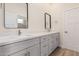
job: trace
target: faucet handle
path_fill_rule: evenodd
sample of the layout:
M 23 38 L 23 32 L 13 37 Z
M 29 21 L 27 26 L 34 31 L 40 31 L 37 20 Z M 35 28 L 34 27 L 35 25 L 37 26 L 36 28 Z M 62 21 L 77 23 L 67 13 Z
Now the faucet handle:
M 18 35 L 21 35 L 21 31 L 19 29 L 18 31 Z

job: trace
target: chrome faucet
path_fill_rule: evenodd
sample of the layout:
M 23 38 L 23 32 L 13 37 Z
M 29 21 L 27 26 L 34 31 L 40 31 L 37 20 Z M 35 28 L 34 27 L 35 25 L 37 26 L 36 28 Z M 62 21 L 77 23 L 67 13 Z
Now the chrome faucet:
M 18 31 L 18 35 L 21 35 L 21 31 L 19 29 Z

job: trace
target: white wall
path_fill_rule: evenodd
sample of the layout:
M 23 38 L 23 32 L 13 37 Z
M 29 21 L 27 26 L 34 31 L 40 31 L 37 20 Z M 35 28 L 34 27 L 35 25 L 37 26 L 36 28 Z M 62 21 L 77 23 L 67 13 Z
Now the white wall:
M 72 43 L 76 43 L 78 40 L 73 39 L 73 42 L 70 41 L 69 43 L 69 40 L 65 40 L 68 42 L 64 42 L 65 38 L 64 40 L 64 34 L 63 34 L 65 29 L 64 28 L 64 11 L 74 8 L 78 8 L 79 6 L 79 4 L 77 3 L 67 3 L 63 4 L 65 3 L 61 4 L 59 3 L 57 4 L 53 4 L 53 8 L 52 12 L 53 10 L 55 14 L 54 18 L 55 16 L 55 19 L 60 20 L 60 27 L 61 39 L 61 47 L 69 49 L 71 48 L 71 50 L 79 51 L 79 49 L 77 48 L 73 48 L 72 49 L 73 45 L 69 47 L 68 44 Z M 79 45 L 79 44 L 76 44 L 75 47 Z M 72 35 L 71 33 L 70 35 Z M 77 39 L 78 39 L 78 38 L 77 37 Z M 66 45 L 66 46 L 65 47 L 65 45 Z
M 56 24 L 55 23 L 54 14 L 52 10 L 52 5 L 48 4 L 44 4 L 40 3 L 41 4 L 29 4 L 29 11 L 30 9 L 29 14 L 29 22 L 30 26 L 29 24 L 29 29 L 33 29 L 35 31 L 42 32 L 40 31 L 45 31 L 44 26 L 44 13 L 47 12 L 52 16 L 52 30 L 55 31 L 59 31 L 59 27 L 56 27 L 60 25 Z M 58 21 L 58 20 L 57 19 L 57 21 Z
M 44 13 L 47 12 L 52 15 L 52 31 L 56 31 L 54 32 L 58 31 L 56 32 L 60 31 L 60 27 L 59 23 L 60 25 L 59 20 L 60 19 L 56 19 L 58 16 L 55 17 L 55 15 L 54 11 L 52 11 L 53 6 L 52 8 L 53 4 L 39 3 L 31 3 L 27 6 L 29 6 L 28 10 L 29 8 L 29 28 L 27 29 L 21 29 L 22 34 L 32 33 L 36 33 L 45 32 L 46 30 L 44 28 Z M 12 35 L 16 35 L 18 30 L 19 29 L 8 29 L 4 28 L 4 23 L 3 14 L 3 10 L 4 9 L 0 8 L 0 32 L 3 32 L 0 34 L 2 35 L 2 33 L 7 33 L 6 34 L 7 35 L 11 34 Z M 3 34 L 3 35 L 4 35 L 4 34 Z

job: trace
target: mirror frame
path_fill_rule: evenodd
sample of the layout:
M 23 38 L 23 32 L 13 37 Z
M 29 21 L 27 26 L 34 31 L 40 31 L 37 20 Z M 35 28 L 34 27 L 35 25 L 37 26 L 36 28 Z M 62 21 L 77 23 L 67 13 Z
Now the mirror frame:
M 49 24 L 48 24 L 50 31 L 51 29 L 51 15 L 49 13 L 45 12 L 44 14 L 45 24 L 45 29 L 48 30 L 47 25 L 47 21 L 46 16 L 49 16 L 49 20 L 48 18 Z
M 26 20 L 27 18 L 26 22 L 27 20 L 26 27 L 27 28 L 17 28 L 19 27 L 15 28 L 9 28 L 5 26 L 5 3 L 3 3 L 3 10 L 4 22 L 4 28 L 9 29 L 28 29 L 28 3 L 24 3 L 26 4 L 26 9 L 27 11 L 26 10 L 27 14 L 26 12 L 27 16 Z

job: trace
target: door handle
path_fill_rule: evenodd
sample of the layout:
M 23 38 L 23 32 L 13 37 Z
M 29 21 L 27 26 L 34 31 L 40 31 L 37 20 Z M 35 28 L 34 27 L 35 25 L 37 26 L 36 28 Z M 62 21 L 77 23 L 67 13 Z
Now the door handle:
M 44 47 L 48 46 L 46 45 L 42 46 Z

